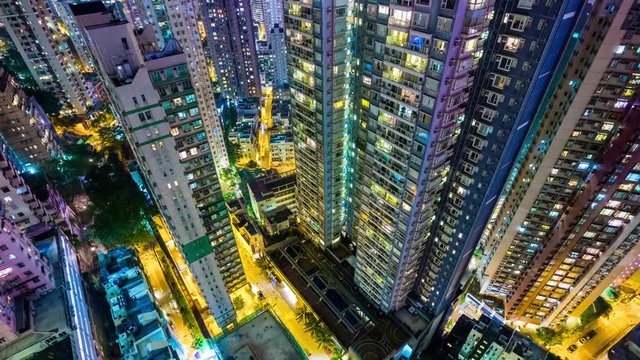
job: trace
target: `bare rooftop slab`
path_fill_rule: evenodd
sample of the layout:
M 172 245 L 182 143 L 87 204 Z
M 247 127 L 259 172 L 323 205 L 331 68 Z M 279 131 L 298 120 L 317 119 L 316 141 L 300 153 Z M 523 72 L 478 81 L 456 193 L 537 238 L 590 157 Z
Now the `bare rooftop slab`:
M 274 317 L 269 311 L 265 310 L 257 314 L 257 316 L 216 341 L 216 344 L 225 359 L 244 360 L 270 360 L 274 359 L 283 360 L 302 360 L 306 358 L 293 338 L 288 332 Z

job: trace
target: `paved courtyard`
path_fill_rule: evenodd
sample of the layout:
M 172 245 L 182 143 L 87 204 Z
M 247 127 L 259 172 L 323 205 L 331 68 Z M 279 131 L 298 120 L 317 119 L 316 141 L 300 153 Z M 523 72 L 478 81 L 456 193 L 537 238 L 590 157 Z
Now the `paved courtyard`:
M 274 262 L 305 300 L 329 327 L 344 347 L 353 349 L 365 360 L 373 360 L 382 359 L 392 351 L 400 348 L 410 337 L 410 332 L 391 318 L 381 313 L 359 293 L 347 265 L 333 256 L 324 254 L 310 243 L 295 243 L 274 250 L 268 254 Z

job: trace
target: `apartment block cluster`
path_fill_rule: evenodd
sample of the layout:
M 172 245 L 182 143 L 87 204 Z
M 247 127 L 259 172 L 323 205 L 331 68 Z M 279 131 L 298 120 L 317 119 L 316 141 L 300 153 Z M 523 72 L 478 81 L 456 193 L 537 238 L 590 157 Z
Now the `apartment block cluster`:
M 385 4 L 338 1 L 321 3 L 303 0 L 286 0 L 285 23 L 291 98 L 291 121 L 295 146 L 298 214 L 303 235 L 327 251 L 341 242 L 355 247 L 355 281 L 361 292 L 386 313 L 411 305 L 436 327 L 472 275 L 481 281 L 483 293 L 504 299 L 504 316 L 508 321 L 556 326 L 571 316 L 579 316 L 608 285 L 625 274 L 640 252 L 637 240 L 637 150 L 638 89 L 640 76 L 640 4 L 636 1 L 563 0 L 397 1 Z M 468 267 L 474 254 L 478 257 L 473 268 Z

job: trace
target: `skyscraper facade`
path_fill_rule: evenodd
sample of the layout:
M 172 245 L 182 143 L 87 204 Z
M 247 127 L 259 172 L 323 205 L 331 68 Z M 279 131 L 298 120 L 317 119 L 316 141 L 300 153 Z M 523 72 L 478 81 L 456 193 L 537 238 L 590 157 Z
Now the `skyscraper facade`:
M 432 224 L 436 215 L 436 203 L 442 194 L 465 117 L 465 110 L 481 59 L 493 8 L 493 0 L 477 1 L 397 1 L 392 6 L 367 4 L 362 9 L 362 30 L 358 39 L 363 47 L 359 60 L 363 62 L 361 80 L 362 87 L 361 112 L 358 124 L 358 171 L 356 183 L 355 210 L 352 234 L 357 247 L 355 280 L 362 292 L 386 312 L 403 307 L 409 294 L 418 286 L 420 271 Z M 507 80 L 497 76 L 496 83 L 503 85 Z
M 92 100 L 85 86 L 84 81 L 75 57 L 70 50 L 67 36 L 61 31 L 52 15 L 48 2 L 41 0 L 23 0 L 17 1 L 1 0 L 0 5 L 0 18 L 12 40 L 29 69 L 33 78 L 40 89 L 47 91 L 57 97 L 77 113 L 85 113 L 87 107 L 92 105 Z
M 576 28 L 584 25 L 584 18 L 590 7 L 582 0 L 543 2 L 531 2 L 516 0 L 497 0 L 483 55 L 468 102 L 467 111 L 451 168 L 430 237 L 419 288 L 419 299 L 436 313 L 443 312 L 457 294 L 463 276 L 507 177 L 553 74 L 559 70 L 558 65 L 566 44 Z
M 10 149 L 4 151 L 12 153 L 13 161 L 20 171 L 35 171 L 39 163 L 52 159 L 58 150 L 51 124 L 47 115 L 41 107 L 33 97 L 28 97 L 19 85 L 18 81 L 5 70 L 0 67 L 0 134 Z
M 3 216 L 0 219 L 0 310 L 2 314 L 0 318 L 0 336 L 5 342 L 9 342 L 17 338 L 25 325 L 16 321 L 16 315 L 24 322 L 23 313 L 16 314 L 15 304 L 17 302 L 21 304 L 25 297 L 35 298 L 53 289 L 54 285 L 52 268 L 47 258 L 41 255 L 30 239 L 23 235 L 18 227 Z
M 276 24 L 270 31 L 268 38 L 269 38 L 269 51 L 271 59 L 271 66 L 273 73 L 273 78 L 272 82 L 275 87 L 282 87 L 288 84 L 287 57 L 287 52 L 285 38 L 285 32 L 284 25 Z
M 218 82 L 223 94 L 229 98 L 249 98 L 261 96 L 261 90 L 260 77 L 258 71 L 258 62 L 251 10 L 251 4 L 249 0 L 214 0 L 208 1 L 200 0 L 200 11 L 204 22 L 208 46 L 208 56 L 212 59 Z
M 353 51 L 353 3 L 346 0 L 333 0 L 313 3 L 309 0 L 286 0 L 285 5 L 285 17 L 286 41 L 291 92 L 291 118 L 296 154 L 297 178 L 297 199 L 299 206 L 299 218 L 303 234 L 320 246 L 328 246 L 339 240 L 350 218 L 349 213 L 351 198 L 351 178 L 354 172 L 351 127 L 353 120 L 353 85 L 354 77 L 352 69 L 354 64 Z
M 165 0 L 164 4 L 173 34 L 186 55 L 193 87 L 199 106 L 202 119 L 206 128 L 207 135 L 218 174 L 224 169 L 229 167 L 228 155 L 225 145 L 222 123 L 218 116 L 211 80 L 208 73 L 207 60 L 202 42 L 199 36 L 197 21 L 199 15 L 196 2 L 188 0 Z M 255 59 L 255 49 L 253 54 Z
M 631 10 L 638 7 L 635 1 L 595 2 L 583 31 L 574 32 L 569 43 L 571 50 L 562 60 L 567 70 L 553 74 L 552 86 L 540 106 L 526 140 L 490 220 L 483 233 L 484 259 L 480 271 L 484 274 L 483 290 L 506 299 L 505 315 L 509 319 L 539 324 L 560 321 L 576 311 L 588 296 L 616 265 L 631 242 L 621 247 L 621 237 L 634 236 L 634 225 L 628 225 L 636 209 L 633 205 L 634 150 L 625 145 L 616 145 L 616 140 L 625 137 L 624 119 L 632 107 L 640 79 L 634 67 L 640 59 L 637 19 Z M 617 172 L 626 173 L 623 179 L 616 176 Z M 624 142 L 636 141 L 629 137 Z
M 201 114 L 205 105 L 198 102 L 195 83 L 197 79 L 191 75 L 188 59 L 175 40 L 169 40 L 163 51 L 142 55 L 130 23 L 112 19 L 107 16 L 101 23 L 95 22 L 87 30 L 96 55 L 109 82 L 109 88 L 118 110 L 117 114 L 154 198 L 175 240 L 178 244 L 202 292 L 207 305 L 218 324 L 223 327 L 236 320 L 229 294 L 246 283 L 217 176 L 211 136 L 211 126 L 206 124 Z

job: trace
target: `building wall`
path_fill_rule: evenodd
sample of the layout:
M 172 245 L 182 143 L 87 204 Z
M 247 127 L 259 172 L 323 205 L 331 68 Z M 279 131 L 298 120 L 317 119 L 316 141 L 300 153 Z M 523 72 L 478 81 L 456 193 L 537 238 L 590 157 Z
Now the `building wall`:
M 0 296 L 7 298 L 15 298 L 19 296 L 37 296 L 46 292 L 54 287 L 53 275 L 49 261 L 43 256 L 38 251 L 30 239 L 23 235 L 18 227 L 12 224 L 3 217 L 0 221 L 2 228 L 0 232 L 0 281 Z
M 353 90 L 352 57 L 353 34 L 352 21 L 353 3 L 346 0 L 335 0 L 322 2 L 322 8 L 314 11 L 312 2 L 307 0 L 285 1 L 285 24 L 291 98 L 291 116 L 296 156 L 299 214 L 302 233 L 319 246 L 329 246 L 340 240 L 344 227 L 349 226 L 351 209 L 350 182 L 352 174 L 352 145 L 351 126 L 353 119 L 353 107 L 351 94 Z
M 556 74 L 558 86 L 554 92 L 547 95 L 517 162 L 507 182 L 507 186 L 485 231 L 485 261 L 481 270 L 485 274 L 484 291 L 506 297 L 507 318 L 539 323 L 545 321 L 557 301 L 563 298 L 585 269 L 592 266 L 591 260 L 563 257 L 563 237 L 569 235 L 575 225 L 568 220 L 567 213 L 575 204 L 586 183 L 601 164 L 602 157 L 617 132 L 626 111 L 631 105 L 637 83 L 628 62 L 637 63 L 638 55 L 631 50 L 638 39 L 635 29 L 627 29 L 626 17 L 634 1 L 621 1 L 616 7 L 604 2 L 596 2 L 584 31 L 576 35 L 580 41 L 568 62 L 567 70 L 561 74 Z M 564 262 L 562 272 L 543 284 L 551 265 Z M 534 295 L 531 289 L 545 286 L 544 295 Z M 529 307 L 533 295 L 539 296 L 537 306 Z
M 465 108 L 481 57 L 494 1 L 469 1 L 417 2 L 401 1 L 390 7 L 386 5 L 361 4 L 362 29 L 357 42 L 361 45 L 362 74 L 358 82 L 362 83 L 357 141 L 358 169 L 356 183 L 354 224 L 352 234 L 357 246 L 355 280 L 362 292 L 384 311 L 392 311 L 403 306 L 409 294 L 418 284 L 420 268 L 436 208 L 435 203 L 441 196 L 465 116 Z M 438 305 L 434 302 L 426 305 L 434 312 Z
M 460 282 L 480 238 L 481 234 L 523 141 L 551 78 L 550 74 L 558 70 L 557 65 L 567 42 L 575 28 L 578 18 L 586 15 L 585 1 L 579 0 L 530 3 L 517 0 L 497 0 L 495 6 L 494 19 L 491 24 L 482 59 L 470 98 L 460 140 L 457 144 L 450 174 L 430 237 L 430 245 L 425 257 L 424 273 L 419 292 L 421 302 L 437 304 L 437 312 L 443 311 L 460 289 Z
M 1 68 L 0 71 L 0 133 L 15 156 L 13 160 L 20 169 L 24 171 L 28 170 L 36 171 L 38 163 L 52 159 L 52 155 L 57 152 L 57 146 L 54 141 L 51 123 L 34 98 L 28 98 L 15 79 Z
M 28 67 L 38 87 L 53 94 L 58 97 L 77 113 L 84 113 L 93 102 L 86 91 L 83 79 L 74 56 L 69 48 L 68 39 L 58 28 L 52 15 L 49 3 L 43 0 L 23 0 L 17 1 L 1 0 L 0 5 L 0 17 L 14 43 Z M 40 23 L 42 26 L 33 26 Z
M 224 95 L 229 98 L 261 97 L 260 77 L 258 71 L 258 63 L 252 18 L 251 5 L 249 0 L 223 0 L 205 1 L 201 0 L 200 5 L 200 10 L 204 21 L 208 45 L 208 56 L 212 58 L 218 81 Z
M 224 169 L 229 168 L 229 162 L 224 140 L 222 122 L 218 115 L 212 85 L 208 73 L 205 52 L 198 31 L 197 18 L 204 13 L 204 7 L 198 9 L 195 2 L 187 0 L 166 0 L 164 4 L 173 34 L 180 45 L 186 56 L 190 75 L 202 118 L 204 123 L 207 136 L 218 174 Z
M 152 60 L 144 62 L 136 44 L 131 24 L 126 23 L 115 23 L 88 29 L 97 54 L 110 54 L 105 56 L 96 56 L 103 67 L 103 76 L 110 79 L 109 86 L 120 116 L 120 120 L 153 196 L 174 238 L 180 247 L 217 323 L 223 327 L 235 320 L 235 314 L 228 293 L 245 281 L 216 173 L 212 147 L 205 132 L 207 128 L 199 111 L 203 106 L 198 103 L 185 54 L 175 51 L 171 54 L 159 54 Z M 116 68 L 126 58 L 132 70 L 125 77 L 131 80 L 122 81 L 118 79 Z M 122 37 L 127 39 L 128 49 L 123 47 Z M 175 42 L 169 41 L 167 46 L 176 47 Z

